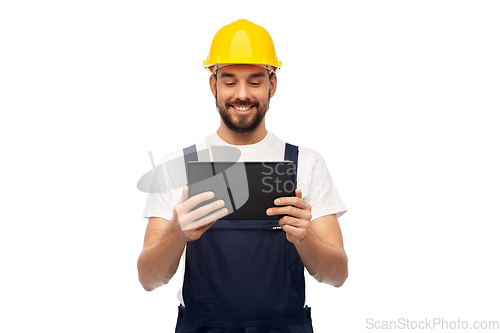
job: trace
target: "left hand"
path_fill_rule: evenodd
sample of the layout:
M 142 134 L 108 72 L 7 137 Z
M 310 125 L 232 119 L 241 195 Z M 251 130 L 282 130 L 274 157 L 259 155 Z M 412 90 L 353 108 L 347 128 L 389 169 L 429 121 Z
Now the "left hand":
M 300 189 L 295 190 L 296 197 L 281 197 L 276 199 L 274 204 L 281 207 L 274 207 L 270 208 L 266 211 L 267 215 L 281 215 L 285 214 L 290 216 L 284 216 L 279 220 L 279 224 L 286 233 L 287 240 L 294 244 L 297 244 L 306 237 L 309 231 L 309 225 L 312 217 L 311 212 L 311 206 L 302 199 L 302 192 Z

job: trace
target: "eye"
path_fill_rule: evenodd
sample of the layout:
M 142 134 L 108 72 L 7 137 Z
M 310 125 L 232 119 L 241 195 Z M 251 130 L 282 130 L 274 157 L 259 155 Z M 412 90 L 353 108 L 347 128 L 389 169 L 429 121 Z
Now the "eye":
M 260 82 L 251 82 L 250 84 L 255 87 L 260 85 Z
M 236 84 L 231 82 L 226 82 L 225 85 L 228 86 L 233 86 Z

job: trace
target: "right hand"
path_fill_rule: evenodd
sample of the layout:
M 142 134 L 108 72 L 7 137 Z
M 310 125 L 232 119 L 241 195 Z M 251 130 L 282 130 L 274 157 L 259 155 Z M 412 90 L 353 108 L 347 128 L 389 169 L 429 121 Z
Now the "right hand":
M 202 234 L 212 226 L 218 219 L 224 216 L 228 213 L 227 207 L 216 212 L 212 211 L 222 208 L 225 204 L 223 200 L 218 200 L 209 204 L 200 207 L 192 212 L 192 208 L 196 206 L 202 202 L 213 198 L 213 192 L 203 192 L 188 199 L 188 186 L 182 187 L 182 197 L 178 204 L 176 204 L 173 211 L 172 222 L 180 227 L 181 234 L 186 241 L 192 241 L 200 238 Z M 222 205 L 218 204 L 222 201 Z M 213 213 L 206 215 L 211 212 Z

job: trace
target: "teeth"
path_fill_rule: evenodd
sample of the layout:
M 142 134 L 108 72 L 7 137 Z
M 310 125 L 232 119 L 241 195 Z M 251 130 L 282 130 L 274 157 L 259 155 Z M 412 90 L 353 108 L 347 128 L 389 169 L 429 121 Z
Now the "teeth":
M 246 111 L 251 108 L 249 107 L 238 107 L 234 106 L 235 109 L 239 111 Z

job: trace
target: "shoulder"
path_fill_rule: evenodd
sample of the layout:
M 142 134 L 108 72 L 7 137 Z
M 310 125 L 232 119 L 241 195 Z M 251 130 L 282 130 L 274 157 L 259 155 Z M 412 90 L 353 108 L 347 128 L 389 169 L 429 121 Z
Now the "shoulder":
M 297 142 L 291 141 L 285 141 L 281 139 L 272 133 L 270 133 L 272 143 L 277 146 L 284 148 L 287 143 L 298 147 L 299 151 L 299 163 L 301 162 L 308 163 L 312 163 L 323 160 L 322 156 L 314 149 L 301 145 Z
M 161 164 L 171 162 L 175 160 L 180 160 L 184 161 L 184 154 L 186 149 L 193 147 L 199 152 L 207 148 L 207 143 L 212 139 L 213 134 L 211 134 L 202 139 L 197 141 L 197 142 L 193 140 L 193 143 L 189 144 L 180 145 L 176 144 L 175 147 L 173 144 L 173 150 L 169 151 L 168 153 L 164 154 L 158 164 Z
M 300 174 L 302 170 L 302 177 L 304 177 L 304 180 L 311 184 L 319 180 L 323 180 L 328 172 L 328 168 L 326 163 L 323 157 L 317 150 L 299 145 L 298 172 Z
M 170 189 L 180 189 L 187 184 L 185 153 L 186 148 L 193 146 L 193 144 L 182 146 L 178 145 L 175 149 L 163 155 L 163 156 L 156 165 L 158 177 L 162 177 L 161 179 L 167 183 Z M 206 138 L 195 144 L 194 145 L 195 149 L 198 153 L 205 148 L 202 146 L 206 146 Z
M 322 165 L 326 164 L 321 154 L 316 150 L 309 147 L 300 145 L 299 148 L 299 164 L 303 165 L 309 170 L 312 168 L 317 167 L 318 165 Z
M 321 155 L 317 150 L 307 147 L 303 146 L 299 146 L 299 156 L 303 157 L 305 161 L 311 162 L 324 161 L 322 156 Z

